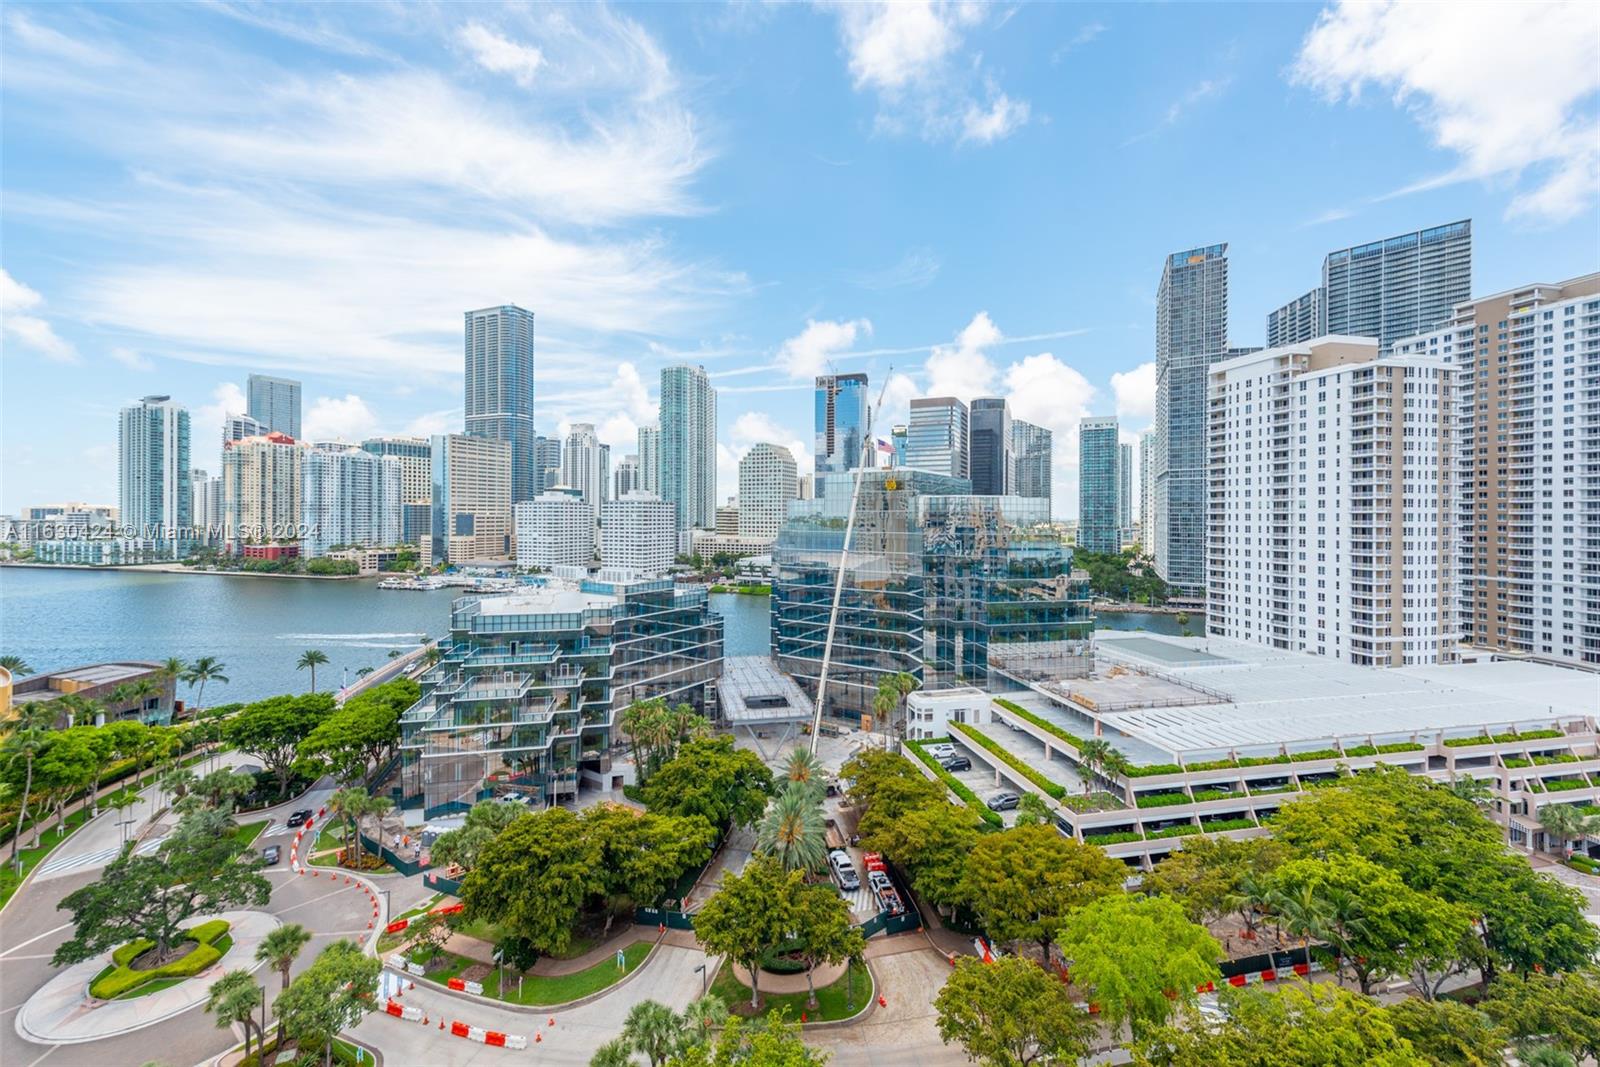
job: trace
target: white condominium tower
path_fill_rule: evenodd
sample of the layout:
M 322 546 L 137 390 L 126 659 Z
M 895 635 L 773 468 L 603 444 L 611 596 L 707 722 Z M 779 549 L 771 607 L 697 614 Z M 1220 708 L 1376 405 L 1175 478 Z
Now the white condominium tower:
M 571 427 L 564 446 L 562 464 L 562 481 L 565 486 L 577 490 L 594 515 L 609 496 L 607 450 L 600 442 L 591 423 L 575 423 Z
M 625 454 L 613 469 L 612 498 L 619 497 L 635 489 L 641 488 L 639 481 L 639 457 L 635 454 Z
M 1456 451 L 1459 603 L 1463 639 L 1472 645 L 1567 663 L 1600 664 L 1600 392 L 1600 272 L 1558 283 L 1534 283 L 1458 305 L 1453 316 L 1436 331 L 1396 343 L 1395 351 L 1438 356 L 1458 368 L 1459 426 Z
M 1154 467 L 1158 445 L 1156 432 L 1153 428 L 1146 431 L 1140 438 L 1140 446 L 1138 480 L 1140 505 L 1139 516 L 1142 548 L 1146 554 L 1154 556 L 1156 552 L 1156 538 L 1159 527 L 1156 515 Z
M 653 493 L 659 493 L 661 433 L 658 423 L 650 423 L 639 427 L 637 434 L 638 462 L 639 468 L 637 488 Z
M 159 554 L 176 557 L 185 553 L 188 533 L 193 523 L 190 454 L 190 425 L 188 411 L 164 395 L 145 396 L 138 404 L 122 409 L 119 416 L 119 524 L 133 530 L 132 538 L 157 542 Z
M 302 541 L 302 556 L 322 556 L 336 546 L 388 547 L 401 543 L 405 476 L 401 459 L 395 456 L 381 456 L 354 445 L 320 444 L 306 449 L 302 458 L 302 519 L 305 531 Z
M 763 442 L 753 445 L 739 463 L 739 487 L 737 511 L 737 536 L 772 541 L 786 519 L 789 501 L 799 498 L 797 463 L 788 449 L 779 445 Z
M 674 506 L 651 493 L 635 490 L 605 504 L 602 510 L 602 531 L 601 558 L 606 569 L 626 569 L 642 577 L 654 577 L 666 574 L 676 559 L 677 536 Z
M 536 568 L 548 570 L 558 566 L 587 566 L 593 563 L 595 555 L 595 512 L 589 503 L 577 496 L 564 492 L 548 491 L 533 499 L 516 503 L 513 507 L 516 541 L 516 563 L 519 568 Z
M 660 424 L 659 497 L 677 506 L 677 529 L 714 528 L 715 514 L 717 463 L 716 451 L 717 396 L 703 367 L 683 364 L 662 368 L 660 382 Z
M 299 540 L 302 521 L 303 447 L 285 433 L 269 433 L 230 442 L 224 448 L 222 458 L 222 498 L 224 537 L 230 550 L 238 554 L 244 545 Z
M 1442 359 L 1410 355 L 1379 359 L 1377 339 L 1330 336 L 1305 343 L 1266 350 L 1219 363 L 1210 370 L 1207 631 L 1212 635 L 1322 655 L 1357 665 L 1397 667 L 1453 661 L 1457 639 L 1453 562 L 1454 520 L 1453 479 L 1454 369 Z

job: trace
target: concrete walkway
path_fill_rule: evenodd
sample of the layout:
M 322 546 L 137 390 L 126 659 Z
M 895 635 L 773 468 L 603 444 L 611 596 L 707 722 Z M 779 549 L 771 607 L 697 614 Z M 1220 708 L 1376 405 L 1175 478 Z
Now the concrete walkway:
M 228 920 L 233 943 L 220 960 L 204 972 L 177 985 L 138 998 L 98 1002 L 88 995 L 88 984 L 110 961 L 111 952 L 65 969 L 36 991 L 21 1007 L 14 1023 L 19 1036 L 39 1044 L 73 1044 L 105 1039 L 146 1027 L 204 1004 L 210 984 L 229 969 L 242 969 L 252 972 L 263 966 L 253 959 L 257 944 L 281 922 L 267 913 L 255 911 L 227 911 L 214 916 L 197 917 L 191 925 L 213 918 Z
M 763 996 L 799 993 L 806 993 L 809 987 L 806 972 L 783 975 L 762 970 L 760 980 L 760 991 Z M 845 974 L 845 964 L 836 964 L 825 964 L 815 969 L 812 979 L 816 989 L 826 988 Z M 735 978 L 748 989 L 751 983 L 748 971 L 735 963 L 730 963 Z

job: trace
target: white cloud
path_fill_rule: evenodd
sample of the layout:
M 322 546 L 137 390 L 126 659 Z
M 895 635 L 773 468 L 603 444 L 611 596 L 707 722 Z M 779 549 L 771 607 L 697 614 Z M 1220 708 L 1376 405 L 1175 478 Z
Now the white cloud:
M 1600 86 L 1600 34 L 1589 4 L 1527 1 L 1515 5 L 1343 2 L 1324 10 L 1305 40 L 1290 74 L 1293 81 L 1321 92 L 1329 101 L 1356 100 L 1369 86 L 1389 94 L 1396 105 L 1406 107 L 1439 146 L 1460 157 L 1454 173 L 1411 186 L 1416 189 L 1454 179 L 1505 176 L 1517 184 L 1507 215 L 1537 222 L 1560 223 L 1589 210 L 1600 195 L 1600 124 L 1594 97 Z
M 75 347 L 56 333 L 48 321 L 32 312 L 44 306 L 44 299 L 37 291 L 12 277 L 7 270 L 0 269 L 0 321 L 4 334 L 55 362 L 74 363 L 78 361 Z
M 303 439 L 312 442 L 336 441 L 355 442 L 375 434 L 379 428 L 379 420 L 362 398 L 354 393 L 340 397 L 319 397 L 314 400 L 304 416 L 302 427 Z
M 928 379 L 927 396 L 953 396 L 969 402 L 974 396 L 989 395 L 996 370 L 986 351 L 1002 341 L 1003 336 L 986 311 L 980 311 L 958 335 L 954 345 L 934 347 L 923 369 Z
M 136 371 L 146 372 L 155 369 L 152 361 L 137 350 L 121 346 L 111 348 L 108 354 L 112 360 Z
M 883 390 L 882 415 L 874 430 L 876 436 L 885 437 L 892 426 L 897 424 L 904 425 L 909 421 L 909 400 L 926 394 L 910 375 L 898 372 L 890 375 Z
M 852 283 L 862 288 L 877 291 L 901 288 L 919 289 L 931 283 L 937 276 L 941 268 L 941 261 L 929 249 L 910 250 L 895 264 L 885 269 L 852 273 L 847 276 Z
M 1114 373 L 1111 378 L 1111 385 L 1116 401 L 1116 414 L 1120 417 L 1146 423 L 1154 419 L 1157 387 L 1156 365 L 1154 361 L 1148 361 L 1137 366 L 1131 371 Z
M 979 27 L 991 9 L 968 0 L 874 0 L 825 4 L 835 14 L 855 89 L 876 93 L 879 102 L 878 127 L 893 133 L 910 127 L 930 141 L 955 140 L 985 144 L 1004 137 L 1027 121 L 1029 104 L 1009 98 L 983 73 L 981 52 L 964 61 L 960 55 L 966 33 Z
M 811 378 L 825 371 L 830 359 L 850 350 L 859 335 L 870 335 L 873 329 L 869 320 L 860 319 L 851 321 L 808 320 L 805 329 L 799 334 L 783 342 L 777 356 L 777 365 L 792 378 L 801 379 Z
M 764 442 L 780 445 L 788 449 L 795 460 L 798 474 L 803 475 L 812 472 L 815 464 L 811 444 L 792 433 L 765 411 L 748 411 L 741 414 L 727 430 L 718 445 L 718 504 L 737 493 L 738 481 L 738 464 L 753 445 Z
M 1061 516 L 1076 514 L 1078 489 L 1078 425 L 1087 414 L 1097 391 L 1084 375 L 1050 353 L 1039 353 L 1020 360 L 1005 369 L 1005 383 L 1013 416 L 1052 430 L 1052 511 Z
M 457 37 L 481 67 L 491 72 L 509 75 L 519 85 L 526 88 L 532 85 L 536 73 L 544 64 L 544 56 L 539 48 L 519 43 L 499 34 L 477 22 L 472 22 L 461 28 Z
M 211 393 L 211 403 L 195 407 L 191 412 L 191 446 L 197 466 L 201 464 L 201 456 L 213 456 L 212 447 L 220 449 L 222 426 L 227 415 L 245 413 L 249 404 L 243 390 L 235 381 L 219 382 Z
M 402 431 L 409 436 L 420 436 L 429 437 L 435 435 L 459 432 L 463 424 L 463 412 L 460 408 L 451 410 L 427 412 L 412 419 Z

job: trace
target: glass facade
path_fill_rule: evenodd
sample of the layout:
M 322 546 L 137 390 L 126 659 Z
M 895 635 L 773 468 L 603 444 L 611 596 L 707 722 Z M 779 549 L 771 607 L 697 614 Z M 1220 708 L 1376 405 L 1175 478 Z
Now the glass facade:
M 614 748 L 621 747 L 616 718 L 633 701 L 659 697 L 712 714 L 723 655 L 723 620 L 710 610 L 705 589 L 675 589 L 670 579 L 624 583 L 552 584 L 505 596 L 457 599 L 452 608 L 450 632 L 438 664 L 422 676 L 422 697 L 400 719 L 403 784 L 408 804 L 421 803 L 427 818 L 466 810 L 478 801 L 512 793 L 552 804 L 576 798 L 581 785 L 606 791 L 620 784 L 613 775 Z
M 982 495 L 1003 495 L 1016 492 L 1016 474 L 1012 446 L 1013 440 L 1012 421 L 1007 401 L 1003 398 L 975 398 L 970 405 L 969 463 L 973 492 Z
M 295 380 L 251 373 L 247 379 L 247 414 L 265 428 L 264 432 L 275 432 L 285 434 L 297 440 L 301 438 L 302 382 Z
M 840 598 L 825 707 L 829 714 L 858 721 L 869 715 L 879 680 L 902 670 L 918 678 L 925 689 L 988 682 L 987 652 L 991 645 L 1087 636 L 1092 628 L 1087 585 L 1070 577 L 1070 554 L 1048 527 L 1048 503 L 1040 499 L 971 496 L 966 480 L 913 469 L 862 470 L 859 502 Z M 853 475 L 832 473 L 820 482 L 818 498 L 796 504 L 773 549 L 772 648 L 779 665 L 815 697 L 848 516 Z
M 859 374 L 817 376 L 816 381 L 814 412 L 814 444 L 815 472 L 820 473 L 847 471 L 861 465 L 866 435 L 870 432 L 870 414 L 867 394 L 868 376 Z
M 468 435 L 506 441 L 511 449 L 511 502 L 534 498 L 540 489 L 536 460 L 534 419 L 534 314 L 513 304 L 465 312 L 465 430 Z
M 1325 259 L 1323 269 L 1324 306 L 1322 315 L 1326 333 L 1378 338 L 1381 356 L 1389 353 L 1395 342 L 1431 329 L 1450 318 L 1455 306 L 1471 299 L 1471 220 L 1462 220 L 1330 253 Z
M 1121 450 L 1118 443 L 1119 427 L 1114 417 L 1084 419 L 1080 424 L 1079 534 L 1078 543 L 1088 551 L 1111 554 L 1120 551 L 1121 472 Z
M 958 399 L 946 397 L 913 399 L 910 403 L 910 414 L 907 432 L 904 466 L 967 480 L 969 476 L 969 426 L 967 405 Z

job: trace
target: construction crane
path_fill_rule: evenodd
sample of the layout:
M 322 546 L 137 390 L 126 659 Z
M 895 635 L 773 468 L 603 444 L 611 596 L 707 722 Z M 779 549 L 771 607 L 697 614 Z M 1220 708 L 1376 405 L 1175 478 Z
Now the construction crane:
M 846 570 L 847 559 L 856 519 L 863 470 L 875 460 L 875 444 L 873 433 L 893 370 L 890 364 L 864 435 L 862 456 L 853 474 L 852 491 L 828 623 L 826 631 L 809 747 L 812 755 L 816 753 L 837 622 Z

